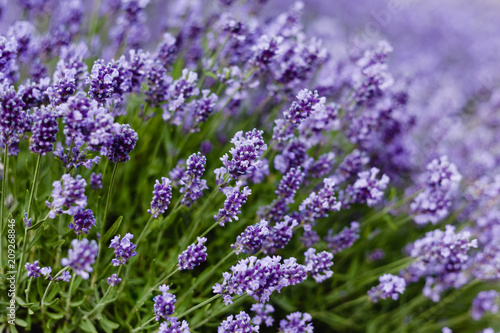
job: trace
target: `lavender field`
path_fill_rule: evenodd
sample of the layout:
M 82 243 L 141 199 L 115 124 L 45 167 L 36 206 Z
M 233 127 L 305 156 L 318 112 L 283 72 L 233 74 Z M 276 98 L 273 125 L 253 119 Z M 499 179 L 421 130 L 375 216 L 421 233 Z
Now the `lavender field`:
M 500 4 L 493 0 L 337 0 L 0 0 L 0 332 L 69 332 L 260 333 L 383 332 L 494 333 L 500 331 Z

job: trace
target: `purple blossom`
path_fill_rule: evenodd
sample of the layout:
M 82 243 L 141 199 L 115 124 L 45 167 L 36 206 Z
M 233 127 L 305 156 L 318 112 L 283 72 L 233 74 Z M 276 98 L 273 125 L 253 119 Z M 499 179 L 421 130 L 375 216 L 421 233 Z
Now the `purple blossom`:
M 124 94 L 130 92 L 132 85 L 131 77 L 132 73 L 128 69 L 128 64 L 124 56 L 123 56 L 116 61 L 114 59 L 106 65 L 102 59 L 97 60 L 94 64 L 90 75 L 86 81 L 90 85 L 88 95 L 99 103 L 104 104 L 109 97 L 119 101 L 124 97 Z
M 153 198 L 151 202 L 151 208 L 147 212 L 157 218 L 166 211 L 171 200 L 172 196 L 172 188 L 170 184 L 171 183 L 169 179 L 165 177 L 161 177 L 162 182 L 160 183 L 157 179 L 154 187 L 153 194 Z
M 311 324 L 312 316 L 308 313 L 295 312 L 287 315 L 286 319 L 282 319 L 280 322 L 280 332 L 287 333 L 313 333 L 314 328 L 312 322 Z
M 70 266 L 76 274 L 80 276 L 84 279 L 89 279 L 89 273 L 93 271 L 91 265 L 95 263 L 95 260 L 98 254 L 99 248 L 98 243 L 94 240 L 90 241 L 85 238 L 80 241 L 76 239 L 72 240 L 71 244 L 73 249 L 69 249 L 68 254 L 68 258 L 64 258 L 60 261 L 62 266 Z
M 181 203 L 186 206 L 189 207 L 203 194 L 203 190 L 207 189 L 206 180 L 201 179 L 205 170 L 206 158 L 200 153 L 189 155 L 186 164 L 186 171 L 179 183 L 183 186 L 179 192 L 184 194 L 181 200 Z
M 379 202 L 382 198 L 385 190 L 389 182 L 389 178 L 387 175 L 383 174 L 379 181 L 376 177 L 380 170 L 377 168 L 371 168 L 370 171 L 365 171 L 358 173 L 358 177 L 359 177 L 353 185 L 349 185 L 346 190 L 346 194 L 350 199 L 349 203 L 366 203 L 370 207 L 374 205 Z
M 259 326 L 263 324 L 264 322 L 267 327 L 271 327 L 273 325 L 274 319 L 271 314 L 275 311 L 272 305 L 269 304 L 253 303 L 250 310 L 256 313 L 254 317 L 252 317 L 252 323 Z
M 404 279 L 400 277 L 389 274 L 385 274 L 381 276 L 380 275 L 379 280 L 380 284 L 372 288 L 368 293 L 373 303 L 377 303 L 379 299 L 386 299 L 390 297 L 394 300 L 398 300 L 399 294 L 403 294 L 406 288 L 406 283 Z
M 176 187 L 179 185 L 182 178 L 185 177 L 185 160 L 181 159 L 179 160 L 178 160 L 176 165 L 170 172 L 169 170 L 169 175 L 172 185 L 172 186 Z
M 114 237 L 111 241 L 109 248 L 114 248 L 115 258 L 110 262 L 115 266 L 123 265 L 132 257 L 137 255 L 136 249 L 137 245 L 133 244 L 131 240 L 133 239 L 134 235 L 128 232 L 120 241 L 120 235 Z
M 187 249 L 180 254 L 178 258 L 178 265 L 180 271 L 185 270 L 191 270 L 198 266 L 205 261 L 207 257 L 207 252 L 206 254 L 207 249 L 205 245 L 202 245 L 207 241 L 207 237 L 197 237 L 197 244 L 193 244 L 189 245 Z
M 166 70 L 160 62 L 154 61 L 146 72 L 146 81 L 149 89 L 145 91 L 146 101 L 151 107 L 156 107 L 168 99 L 168 92 L 172 79 L 169 75 L 168 77 Z
M 254 130 L 247 132 L 243 136 L 243 131 L 238 131 L 230 142 L 235 145 L 230 151 L 232 158 L 230 161 L 227 153 L 221 159 L 222 163 L 224 167 L 214 170 L 218 177 L 227 173 L 235 180 L 238 180 L 240 177 L 252 174 L 255 170 L 261 166 L 261 158 L 267 148 L 267 146 L 262 139 L 263 131 Z
M 41 269 L 39 265 L 39 260 L 35 261 L 31 264 L 27 262 L 25 265 L 26 271 L 27 269 L 27 276 L 30 277 L 36 277 L 34 278 L 40 277 L 41 273 Z
M 168 89 L 168 96 L 170 101 L 168 105 L 168 109 L 164 110 L 163 117 L 165 121 L 172 119 L 172 123 L 176 125 L 180 125 L 182 121 L 184 107 L 188 98 L 195 96 L 199 94 L 199 90 L 197 87 L 197 82 L 198 80 L 197 73 L 190 71 L 185 68 L 183 70 L 180 78 L 172 82 Z
M 385 251 L 382 249 L 376 249 L 367 254 L 367 260 L 372 261 L 377 261 L 381 260 L 385 258 Z
M 95 190 L 102 189 L 103 185 L 102 184 L 102 177 L 103 177 L 102 173 L 97 174 L 93 172 L 90 177 L 91 188 L 95 191 Z
M 156 317 L 156 321 L 158 321 L 162 318 L 168 320 L 169 320 L 169 316 L 173 314 L 175 310 L 176 296 L 168 292 L 170 287 L 164 284 L 158 288 L 162 294 L 158 295 L 153 298 L 154 304 L 154 309 Z
M 241 253 L 250 253 L 258 251 L 266 237 L 269 233 L 269 229 L 267 227 L 268 223 L 264 220 L 262 220 L 256 224 L 248 226 L 240 235 L 238 235 L 235 243 L 230 246 L 234 251 L 237 256 Z
M 352 246 L 359 237 L 360 230 L 360 226 L 358 222 L 351 222 L 350 227 L 346 227 L 339 233 L 333 236 L 333 231 L 331 228 L 328 232 L 328 236 L 325 237 L 325 241 L 327 242 L 328 247 L 332 252 L 334 254 L 339 252 Z
M 77 82 L 75 78 L 75 71 L 70 69 L 64 69 L 61 73 L 57 73 L 59 78 L 55 79 L 53 85 L 47 88 L 47 94 L 52 105 L 57 106 L 67 101 L 77 90 Z
M 333 254 L 327 251 L 319 252 L 321 253 L 316 254 L 316 249 L 310 248 L 304 253 L 305 257 L 305 265 L 308 272 L 315 280 L 319 284 L 332 276 L 333 272 L 330 268 L 333 264 Z
M 45 267 L 42 267 L 40 271 L 41 275 L 48 279 L 48 280 L 52 280 L 52 275 L 51 277 L 52 270 L 53 269 L 49 266 Z
M 93 213 L 91 209 L 80 209 L 73 217 L 73 222 L 69 223 L 69 228 L 73 230 L 76 235 L 84 234 L 88 234 L 92 226 L 95 226 L 96 220 Z
M 24 110 L 25 104 L 20 93 L 16 92 L 14 86 L 8 84 L 7 80 L 0 81 L 0 144 L 3 146 L 8 145 L 10 155 L 17 155 L 18 150 L 17 146 L 24 133 L 29 130 L 29 119 L 28 115 Z M 0 40 L 0 51 L 1 49 L 1 38 Z
M 39 154 L 44 155 L 49 152 L 53 151 L 56 140 L 56 135 L 58 132 L 58 124 L 57 120 L 58 116 L 57 113 L 53 112 L 48 108 L 43 107 L 36 112 L 33 118 L 33 123 L 32 130 L 33 134 L 30 143 L 30 150 L 35 153 Z
M 214 112 L 216 104 L 218 100 L 218 96 L 211 92 L 207 89 L 202 90 L 202 97 L 199 99 L 193 101 L 192 106 L 194 113 L 194 122 L 193 126 L 198 127 L 201 123 L 206 122 L 209 116 Z
M 110 145 L 107 156 L 112 162 L 117 163 L 122 163 L 127 161 L 130 159 L 129 154 L 135 147 L 138 137 L 137 133 L 127 124 L 123 124 L 115 127 L 114 128 L 111 145 Z
M 285 203 L 289 204 L 294 202 L 294 198 L 295 194 L 304 180 L 305 174 L 300 167 L 292 168 L 285 174 L 280 182 L 276 191 L 275 190 L 276 195 L 285 201 Z
M 336 185 L 334 180 L 330 178 L 325 178 L 323 182 L 323 187 L 319 190 L 317 194 L 313 192 L 300 204 L 299 209 L 301 214 L 301 218 L 305 221 L 312 223 L 321 218 L 326 217 L 329 211 L 339 211 L 341 207 L 341 203 L 337 201 L 335 194 L 335 187 Z
M 277 155 L 274 160 L 274 165 L 277 170 L 284 174 L 292 168 L 302 166 L 304 167 L 312 163 L 313 159 L 307 155 L 307 146 L 305 142 L 301 140 L 293 140 L 289 142 L 281 154 Z
M 264 240 L 263 245 L 263 253 L 272 253 L 276 252 L 276 250 L 284 248 L 288 244 L 291 239 L 293 235 L 293 229 L 299 225 L 297 221 L 289 216 L 285 216 L 283 221 L 278 223 L 271 228 L 270 227 L 269 233 Z
M 54 181 L 52 185 L 53 185 L 52 197 L 53 199 L 52 203 L 46 201 L 47 206 L 52 210 L 48 213 L 49 218 L 54 219 L 57 214 L 64 214 L 73 215 L 87 206 L 87 198 L 85 194 L 85 189 L 86 183 L 85 179 L 78 175 L 74 179 L 70 174 L 65 174 L 61 177 L 62 181 Z M 68 208 L 65 211 L 64 208 Z
M 313 246 L 318 243 L 321 239 L 317 232 L 313 230 L 311 225 L 309 224 L 304 224 L 303 226 L 304 232 L 300 240 L 303 245 L 308 248 Z
M 434 159 L 427 167 L 426 184 L 423 192 L 419 193 L 411 205 L 412 211 L 417 214 L 414 221 L 419 224 L 424 224 L 430 222 L 435 224 L 448 214 L 448 209 L 451 205 L 452 196 L 457 189 L 460 181 L 462 177 L 454 164 L 450 162 L 446 156 L 443 156 L 438 159 Z
M 156 53 L 156 58 L 158 62 L 163 65 L 166 70 L 170 68 L 174 64 L 178 49 L 177 50 L 176 43 L 176 39 L 169 33 L 165 33 L 163 36 L 163 40 L 158 46 Z
M 16 63 L 16 59 L 18 51 L 18 43 L 15 38 L 11 36 L 7 38 L 0 35 L 0 54 L 2 54 L 2 60 L 0 63 L 0 73 L 3 74 L 1 78 L 5 78 L 11 84 L 17 77 L 18 67 Z
M 252 325 L 251 320 L 249 315 L 243 311 L 235 316 L 231 315 L 224 320 L 218 328 L 218 333 L 246 332 L 250 333 L 251 332 L 259 332 L 259 326 Z
M 362 171 L 364 166 L 369 163 L 369 158 L 366 153 L 355 148 L 351 153 L 344 157 L 344 159 L 339 166 L 338 170 L 338 174 L 337 176 L 341 179 L 348 179 L 353 177 L 357 175 Z
M 263 303 L 268 302 L 271 294 L 275 291 L 280 292 L 281 288 L 291 285 L 295 285 L 304 281 L 307 277 L 306 267 L 296 263 L 295 258 L 286 259 L 281 264 L 281 257 L 277 256 L 271 257 L 267 256 L 261 259 L 253 256 L 241 260 L 235 265 L 231 267 L 232 274 L 227 272 L 223 273 L 224 280 L 221 284 L 217 283 L 213 288 L 214 293 L 223 295 L 223 298 L 226 305 L 232 303 L 232 295 L 242 295 L 246 293 L 251 296 L 257 301 Z
M 224 208 L 219 209 L 218 214 L 214 216 L 214 220 L 218 221 L 221 226 L 223 226 L 227 223 L 231 222 L 234 220 L 239 220 L 237 215 L 241 213 L 241 208 L 243 204 L 247 201 L 247 197 L 252 193 L 248 186 L 241 188 L 243 184 L 241 181 L 237 181 L 235 187 L 226 187 L 223 191 L 226 196 L 226 199 L 224 203 Z
M 188 323 L 184 320 L 182 322 L 178 321 L 176 317 L 171 317 L 165 322 L 161 323 L 159 328 L 158 333 L 190 333 L 189 327 Z
M 324 108 L 325 101 L 325 97 L 319 97 L 317 91 L 312 92 L 306 89 L 302 89 L 297 95 L 297 101 L 294 101 L 288 110 L 284 112 L 284 116 L 286 120 L 290 122 L 294 127 L 298 127 L 303 121 L 310 117 L 313 112 L 318 112 Z
M 212 151 L 213 147 L 212 143 L 208 140 L 204 141 L 203 141 L 200 146 L 200 150 L 203 155 L 207 155 Z
M 500 245 L 495 243 L 491 243 L 486 245 L 483 250 L 477 253 L 474 259 L 475 264 L 473 270 L 474 276 L 480 279 L 485 280 L 496 280 L 500 279 Z
M 133 49 L 129 51 L 128 71 L 130 72 L 130 77 L 131 91 L 138 93 L 141 91 L 141 86 L 142 82 L 144 82 L 148 68 L 152 62 L 149 52 L 145 52 L 142 50 L 135 50 Z
M 119 276 L 116 273 L 111 275 L 111 276 L 107 278 L 107 283 L 112 287 L 116 286 L 118 284 L 122 281 L 122 279 L 118 277 Z
M 67 271 L 63 271 L 61 275 L 54 280 L 56 281 L 60 281 L 69 282 L 71 278 L 71 274 Z
M 311 177 L 316 178 L 323 178 L 329 174 L 333 168 L 333 164 L 335 156 L 335 154 L 331 152 L 322 155 L 318 157 L 318 158 L 310 167 L 308 171 Z
M 498 292 L 495 290 L 491 290 L 487 291 L 483 291 L 479 292 L 477 296 L 474 298 L 471 309 L 471 315 L 474 320 L 480 320 L 486 312 L 490 312 L 494 314 L 498 313 L 499 307 L 497 303 L 498 297 Z
M 57 141 L 56 148 L 53 154 L 62 162 L 64 167 L 69 170 L 83 166 L 88 169 L 91 169 L 94 164 L 98 164 L 100 161 L 100 156 L 96 156 L 92 158 L 88 153 L 88 147 L 85 147 L 80 150 L 82 146 L 81 144 L 75 144 L 70 153 L 70 148 L 64 149 L 61 143 Z
M 280 45 L 283 41 L 283 36 L 274 36 L 262 35 L 259 40 L 257 44 L 252 47 L 253 55 L 252 60 L 252 64 L 259 67 L 262 71 L 266 70 L 269 64 L 279 55 L 280 51 Z

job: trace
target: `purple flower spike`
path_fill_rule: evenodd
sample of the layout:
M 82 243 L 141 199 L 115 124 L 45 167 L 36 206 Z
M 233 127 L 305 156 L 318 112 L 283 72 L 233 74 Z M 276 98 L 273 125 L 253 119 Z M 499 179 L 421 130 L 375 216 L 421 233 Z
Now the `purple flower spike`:
M 95 260 L 98 254 L 99 248 L 98 244 L 95 240 L 89 241 L 88 239 L 84 239 L 80 241 L 75 239 L 71 242 L 72 248 L 68 252 L 68 258 L 64 258 L 60 261 L 62 266 L 70 266 L 76 274 L 81 276 L 84 280 L 89 278 L 89 272 L 93 271 L 91 265 L 95 263 Z
M 184 320 L 182 322 L 178 321 L 176 317 L 171 317 L 165 322 L 161 323 L 159 328 L 158 333 L 190 333 L 189 327 L 188 323 Z
M 137 133 L 127 124 L 123 124 L 114 126 L 114 131 L 111 144 L 109 148 L 107 156 L 112 162 L 117 163 L 122 163 L 127 161 L 130 159 L 129 154 L 135 147 L 138 137 Z
M 254 225 L 248 226 L 243 233 L 238 236 L 235 243 L 231 245 L 236 255 L 238 255 L 241 253 L 249 253 L 258 251 L 266 237 L 269 233 L 269 229 L 267 228 L 268 222 L 262 219 L 260 222 Z
M 351 222 L 350 227 L 346 227 L 339 233 L 333 236 L 333 231 L 330 229 L 325 239 L 329 248 L 333 254 L 337 253 L 352 246 L 359 237 L 360 230 L 360 226 L 358 222 Z
M 103 175 L 102 173 L 96 174 L 97 173 L 92 173 L 90 177 L 90 181 L 92 190 L 95 190 L 102 189 L 103 185 L 102 184 L 102 179 Z
M 289 121 L 294 127 L 297 127 L 314 112 L 318 112 L 322 110 L 325 106 L 324 105 L 326 100 L 325 97 L 319 97 L 317 91 L 312 92 L 306 89 L 300 91 L 297 95 L 297 101 L 294 101 L 288 110 L 284 113 L 285 119 Z
M 114 251 L 116 258 L 112 259 L 111 263 L 115 266 L 124 265 L 127 261 L 129 259 L 133 256 L 137 255 L 136 249 L 137 245 L 133 244 L 131 240 L 135 236 L 128 232 L 120 241 L 120 235 L 116 236 L 112 239 L 109 247 L 114 249 Z
M 282 319 L 280 322 L 280 332 L 287 333 L 313 333 L 314 328 L 312 323 L 309 322 L 313 319 L 311 315 L 307 313 L 295 312 L 287 315 L 286 319 Z
M 251 320 L 249 315 L 246 312 L 242 311 L 237 315 L 231 315 L 224 320 L 218 328 L 218 333 L 224 333 L 243 332 L 247 333 L 254 332 L 259 332 L 259 326 L 253 325 L 251 324 Z
M 278 188 L 275 192 L 277 196 L 284 200 L 285 204 L 289 204 L 294 202 L 294 197 L 296 192 L 304 180 L 305 174 L 300 167 L 295 168 L 291 168 L 283 177 L 279 184 Z
M 86 183 L 85 179 L 78 175 L 74 178 L 67 174 L 62 175 L 62 181 L 54 181 L 52 195 L 53 199 L 52 203 L 47 201 L 46 204 L 51 210 L 48 215 L 53 220 L 57 214 L 64 214 L 73 215 L 87 206 L 87 198 L 85 194 L 85 189 Z M 62 209 L 66 206 L 66 210 Z
M 25 265 L 26 271 L 27 269 L 27 276 L 30 277 L 36 277 L 34 278 L 40 277 L 41 273 L 41 269 L 39 265 L 39 261 L 37 260 L 38 261 L 34 261 L 33 264 L 27 263 Z
M 169 179 L 165 177 L 161 177 L 162 182 L 160 183 L 157 179 L 154 187 L 153 194 L 153 198 L 151 202 L 151 208 L 147 212 L 157 218 L 167 210 L 171 200 L 172 196 L 172 188 L 170 184 L 171 183 Z
M 237 215 L 241 213 L 241 208 L 243 204 L 247 201 L 247 197 L 252 193 L 248 186 L 243 187 L 240 193 L 240 189 L 242 186 L 242 182 L 238 181 L 235 187 L 226 187 L 224 190 L 226 197 L 224 204 L 224 208 L 219 210 L 218 214 L 213 217 L 223 227 L 226 223 L 231 222 L 234 220 L 239 220 Z
M 206 180 L 201 179 L 205 170 L 206 158 L 200 153 L 193 154 L 187 159 L 186 166 L 186 171 L 182 177 L 179 184 L 183 186 L 179 191 L 185 195 L 181 198 L 181 203 L 186 206 L 189 207 L 203 194 L 203 190 L 207 189 Z
M 498 313 L 499 307 L 497 302 L 499 295 L 496 290 L 490 290 L 488 291 L 483 291 L 479 292 L 475 299 L 473 301 L 471 311 L 471 315 L 474 320 L 480 320 L 486 312 L 490 312 L 494 314 Z
M 169 288 L 167 285 L 164 284 L 158 288 L 163 293 L 160 295 L 158 295 L 153 298 L 154 304 L 154 309 L 156 317 L 156 321 L 158 321 L 162 318 L 168 320 L 169 320 L 169 316 L 173 314 L 175 310 L 176 296 L 168 292 Z
M 317 192 L 312 192 L 309 197 L 304 200 L 299 206 L 299 210 L 304 221 L 310 222 L 312 223 L 321 218 L 326 217 L 329 211 L 339 211 L 341 207 L 341 203 L 337 201 L 335 194 L 335 181 L 330 178 L 325 178 L 323 187 Z
M 69 228 L 73 230 L 77 236 L 81 234 L 81 233 L 88 234 L 91 227 L 95 226 L 96 220 L 91 209 L 83 209 L 79 211 L 74 215 L 74 221 L 69 224 Z
M 379 299 L 384 299 L 391 298 L 394 300 L 398 300 L 399 294 L 403 294 L 406 287 L 406 283 L 404 279 L 400 277 L 389 274 L 385 274 L 379 277 L 380 284 L 372 288 L 368 293 L 373 303 L 377 303 Z
M 56 135 L 58 132 L 58 124 L 57 120 L 58 116 L 56 112 L 52 112 L 48 107 L 43 107 L 37 111 L 34 116 L 32 129 L 33 135 L 30 142 L 30 150 L 35 153 L 43 155 L 47 154 L 49 152 L 53 151 L 56 140 Z
M 346 194 L 350 199 L 350 203 L 365 203 L 370 207 L 374 205 L 379 202 L 382 198 L 385 190 L 389 182 L 389 178 L 387 175 L 383 174 L 379 181 L 376 177 L 380 170 L 376 168 L 371 168 L 370 171 L 364 171 L 359 173 L 358 176 L 359 177 L 354 184 L 347 187 Z
M 112 287 L 113 287 L 120 283 L 123 280 L 116 275 L 118 274 L 112 274 L 109 278 L 108 276 L 107 283 Z
M 252 323 L 259 326 L 263 324 L 264 323 L 267 327 L 271 327 L 273 325 L 274 319 L 271 314 L 275 311 L 272 305 L 268 304 L 254 303 L 251 307 L 251 311 L 255 312 L 256 314 L 252 319 Z
M 205 261 L 207 257 L 207 252 L 206 254 L 207 248 L 203 245 L 208 239 L 204 237 L 197 237 L 197 244 L 193 244 L 189 245 L 187 249 L 180 254 L 178 258 L 178 265 L 180 271 L 185 270 L 191 270 L 198 266 Z
M 314 278 L 317 283 L 321 283 L 332 276 L 333 272 L 330 268 L 333 264 L 333 254 L 326 251 L 316 254 L 316 249 L 310 248 L 304 253 L 305 257 L 305 264 L 309 274 Z

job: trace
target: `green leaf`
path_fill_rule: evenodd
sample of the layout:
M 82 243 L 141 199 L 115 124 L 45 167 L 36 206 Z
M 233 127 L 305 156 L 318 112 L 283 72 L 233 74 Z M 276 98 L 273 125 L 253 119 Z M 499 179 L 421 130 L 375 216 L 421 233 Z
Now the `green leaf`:
M 59 240 L 53 243 L 52 246 L 55 249 L 57 249 L 61 247 L 65 242 L 65 241 L 66 240 L 63 239 Z
M 97 333 L 97 331 L 94 325 L 89 319 L 86 319 L 81 322 L 80 321 L 79 328 L 86 332 Z
M 119 228 L 123 220 L 123 216 L 120 216 L 114 223 L 111 227 L 105 234 L 102 240 L 102 244 L 106 244 L 109 239 L 115 235 Z
M 22 327 L 28 327 L 28 323 L 24 320 L 19 318 L 20 317 L 16 317 L 15 321 L 17 325 L 18 325 Z
M 120 325 L 110 320 L 103 316 L 104 317 L 99 318 L 99 322 L 104 330 L 108 332 L 112 332 L 120 327 Z
M 56 320 L 62 319 L 64 317 L 64 313 L 60 312 L 62 313 L 55 313 L 47 312 L 46 314 L 50 317 Z

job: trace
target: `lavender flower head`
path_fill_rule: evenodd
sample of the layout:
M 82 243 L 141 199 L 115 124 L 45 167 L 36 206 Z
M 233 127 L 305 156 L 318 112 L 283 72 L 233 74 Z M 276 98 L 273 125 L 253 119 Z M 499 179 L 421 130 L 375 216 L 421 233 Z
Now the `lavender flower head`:
M 86 238 L 79 241 L 75 239 L 71 242 L 72 248 L 68 252 L 68 258 L 64 258 L 60 261 L 62 266 L 70 266 L 76 274 L 81 276 L 84 280 L 89 278 L 89 272 L 93 271 L 91 265 L 95 263 L 95 260 L 98 254 L 99 248 L 98 243 L 94 240 L 90 241 Z
M 249 315 L 242 310 L 238 315 L 231 315 L 224 320 L 218 328 L 218 333 L 223 333 L 244 332 L 248 333 L 253 332 L 259 332 L 259 326 L 255 325 L 252 325 L 251 320 Z
M 280 332 L 287 333 L 313 333 L 314 328 L 312 323 L 310 323 L 312 316 L 308 313 L 295 312 L 287 315 L 286 319 L 282 319 L 280 322 Z
M 112 162 L 117 163 L 122 163 L 127 161 L 130 159 L 129 154 L 135 147 L 138 137 L 137 133 L 127 124 L 120 125 L 114 126 L 114 130 L 111 144 L 109 148 L 107 156 Z
M 178 321 L 176 317 L 171 317 L 166 321 L 161 323 L 159 328 L 158 333 L 190 333 L 189 327 L 188 323 L 184 320 L 182 322 Z
M 202 245 L 207 241 L 207 237 L 197 237 L 197 244 L 193 244 L 189 245 L 187 249 L 180 254 L 178 258 L 178 265 L 180 271 L 185 270 L 191 270 L 198 266 L 205 261 L 207 257 L 207 252 L 206 254 L 207 249 L 205 245 Z
M 175 310 L 176 296 L 168 292 L 169 286 L 164 284 L 158 288 L 162 294 L 158 295 L 153 298 L 154 303 L 154 309 L 156 317 L 156 321 L 158 321 L 162 318 L 168 320 L 170 316 L 174 313 Z
M 305 257 L 305 265 L 308 272 L 315 280 L 319 284 L 332 276 L 333 272 L 330 268 L 333 264 L 333 254 L 327 251 L 319 252 L 321 253 L 316 254 L 316 249 L 310 248 L 304 253 Z
M 27 269 L 27 276 L 30 277 L 36 277 L 34 278 L 40 277 L 41 273 L 41 269 L 39 265 L 39 260 L 35 261 L 31 264 L 27 262 L 25 265 L 26 271 Z
M 238 235 L 235 243 L 230 246 L 234 251 L 237 256 L 241 253 L 250 253 L 258 251 L 266 237 L 269 233 L 269 229 L 267 228 L 268 222 L 264 220 L 262 220 L 256 224 L 248 226 L 240 235 Z
M 294 197 L 296 192 L 304 180 L 305 174 L 300 167 L 292 168 L 285 174 L 280 182 L 278 187 L 275 192 L 277 196 L 283 199 L 285 203 L 289 204 L 294 202 Z
M 107 283 L 112 287 L 116 286 L 118 284 L 122 281 L 122 279 L 118 277 L 117 273 L 113 274 L 109 277 L 107 279 Z
M 403 294 L 406 288 L 406 284 L 405 279 L 391 274 L 385 274 L 381 276 L 380 275 L 379 280 L 380 284 L 372 288 L 368 293 L 371 299 L 375 304 L 378 300 L 383 299 L 391 298 L 394 300 L 398 300 L 399 294 Z
M 88 234 L 92 226 L 95 226 L 96 220 L 93 213 L 91 209 L 82 209 L 76 213 L 73 217 L 73 222 L 69 224 L 69 228 L 73 230 L 77 236 L 81 234 L 81 233 Z
M 312 223 L 321 218 L 326 217 L 329 211 L 339 211 L 341 207 L 341 203 L 337 201 L 335 194 L 335 181 L 331 178 L 325 178 L 323 182 L 324 183 L 323 187 L 319 190 L 317 194 L 313 192 L 299 205 L 299 210 L 304 221 L 310 222 Z
M 490 312 L 494 314 L 498 313 L 499 307 L 497 303 L 499 297 L 497 290 L 491 290 L 487 291 L 483 291 L 479 292 L 475 299 L 473 301 L 471 309 L 471 315 L 474 320 L 480 320 L 485 313 L 486 312 Z
M 451 205 L 452 196 L 457 189 L 460 181 L 462 177 L 454 164 L 450 162 L 446 156 L 443 156 L 438 159 L 434 159 L 427 167 L 427 178 L 424 191 L 418 194 L 410 206 L 413 212 L 417 214 L 414 221 L 419 224 L 424 224 L 430 222 L 434 224 L 436 223 L 448 214 L 448 209 Z
M 92 190 L 95 190 L 102 189 L 103 185 L 102 184 L 102 179 L 103 175 L 102 173 L 96 174 L 97 173 L 92 173 L 90 177 L 90 181 Z
M 111 263 L 115 266 L 124 265 L 127 261 L 129 259 L 133 256 L 137 255 L 136 249 L 137 245 L 133 244 L 131 240 L 135 236 L 128 232 L 120 241 L 120 235 L 116 236 L 112 239 L 109 247 L 114 249 L 114 251 L 116 258 L 112 259 Z
M 324 238 L 327 243 L 328 247 L 332 252 L 334 254 L 339 252 L 352 246 L 359 237 L 360 230 L 360 226 L 358 222 L 351 222 L 350 227 L 346 227 L 339 233 L 333 236 L 333 231 L 330 229 L 327 236 Z
M 157 218 L 166 211 L 171 200 L 172 196 L 172 188 L 170 184 L 171 183 L 169 179 L 165 177 L 161 177 L 162 182 L 160 183 L 157 179 L 154 187 L 153 194 L 153 198 L 151 202 L 151 208 L 147 212 Z
M 53 146 L 56 141 L 56 135 L 58 131 L 58 124 L 57 120 L 58 116 L 56 112 L 52 112 L 49 108 L 43 107 L 37 111 L 34 116 L 32 129 L 33 135 L 30 142 L 30 150 L 35 153 L 43 155 L 54 150 Z
M 230 150 L 232 157 L 231 161 L 226 153 L 221 159 L 223 166 L 224 167 L 214 170 L 218 177 L 218 182 L 220 186 L 220 177 L 228 173 L 234 180 L 238 180 L 240 177 L 252 174 L 255 170 L 261 166 L 261 158 L 267 149 L 267 146 L 264 142 L 262 137 L 263 131 L 259 131 L 255 129 L 243 135 L 243 131 L 237 132 L 231 141 L 235 146 Z
M 227 223 L 231 222 L 234 220 L 239 220 L 237 215 L 241 213 L 241 208 L 243 204 L 247 201 L 247 197 L 252 193 L 248 186 L 243 187 L 240 193 L 243 182 L 237 181 L 235 187 L 227 187 L 223 190 L 226 197 L 224 204 L 224 208 L 220 208 L 218 214 L 214 216 L 214 220 L 218 221 L 221 226 L 223 226 Z
M 306 89 L 302 89 L 297 95 L 297 101 L 294 101 L 288 110 L 284 112 L 284 116 L 286 120 L 290 122 L 294 127 L 298 127 L 303 121 L 310 117 L 313 112 L 318 112 L 322 110 L 324 106 L 326 99 L 325 97 L 319 97 L 317 91 L 312 92 Z
M 193 154 L 187 159 L 186 164 L 186 171 L 180 181 L 180 185 L 182 185 L 180 192 L 184 194 L 181 200 L 181 203 L 186 206 L 189 207 L 203 194 L 203 190 L 207 189 L 206 180 L 201 179 L 205 170 L 206 158 L 200 153 L 196 153 L 198 154 Z
M 253 303 L 250 310 L 256 313 L 254 317 L 252 319 L 252 324 L 260 326 L 264 322 L 267 327 L 271 327 L 273 325 L 274 319 L 271 314 L 275 311 L 272 305 L 269 304 Z
M 281 249 L 285 247 L 291 239 L 293 235 L 294 228 L 298 226 L 299 224 L 297 220 L 292 218 L 289 216 L 285 216 L 283 221 L 275 224 L 269 231 L 269 233 L 263 242 L 263 253 L 269 254 L 275 253 L 279 249 Z
M 387 175 L 383 174 L 379 181 L 376 177 L 380 170 L 377 168 L 371 168 L 370 171 L 365 171 L 358 173 L 358 178 L 354 184 L 347 187 L 346 193 L 350 200 L 351 203 L 366 203 L 370 207 L 374 205 L 379 202 L 382 198 L 385 190 L 389 182 L 389 178 Z
M 73 215 L 87 206 L 87 198 L 85 194 L 85 189 L 86 183 L 85 179 L 78 175 L 74 178 L 69 174 L 64 174 L 62 177 L 62 181 L 54 181 L 52 195 L 53 200 L 52 203 L 46 202 L 47 206 L 52 210 L 48 213 L 49 218 L 54 219 L 57 214 L 64 214 Z M 63 210 L 65 206 L 67 209 Z

